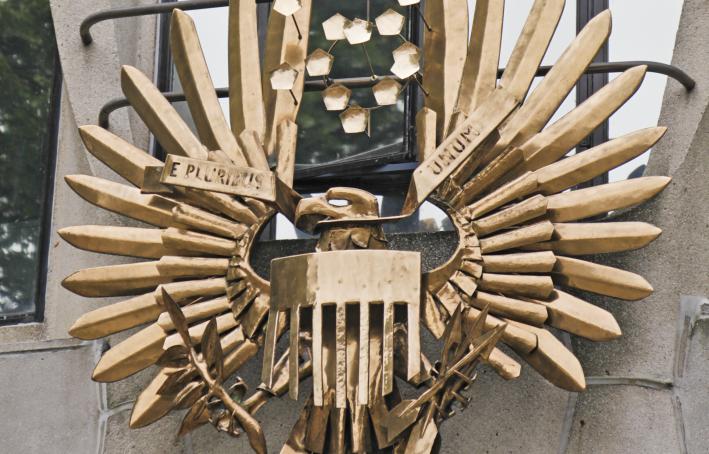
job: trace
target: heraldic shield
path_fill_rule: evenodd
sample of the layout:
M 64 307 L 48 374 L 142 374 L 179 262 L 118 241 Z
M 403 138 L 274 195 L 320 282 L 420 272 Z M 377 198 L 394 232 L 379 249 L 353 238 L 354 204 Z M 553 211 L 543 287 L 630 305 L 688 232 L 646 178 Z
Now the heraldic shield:
M 421 260 L 418 252 L 380 250 L 343 250 L 299 255 L 273 260 L 271 264 L 272 288 L 272 303 L 269 313 L 266 336 L 262 381 L 268 388 L 273 385 L 273 370 L 279 326 L 286 322 L 282 319 L 288 315 L 290 324 L 289 355 L 289 394 L 294 399 L 298 398 L 299 333 L 304 326 L 310 326 L 312 335 L 313 400 L 314 406 L 333 405 L 337 408 L 345 408 L 348 401 L 357 405 L 369 405 L 371 395 L 386 396 L 394 390 L 394 342 L 395 320 L 406 319 L 406 376 L 410 380 L 420 373 L 419 313 Z

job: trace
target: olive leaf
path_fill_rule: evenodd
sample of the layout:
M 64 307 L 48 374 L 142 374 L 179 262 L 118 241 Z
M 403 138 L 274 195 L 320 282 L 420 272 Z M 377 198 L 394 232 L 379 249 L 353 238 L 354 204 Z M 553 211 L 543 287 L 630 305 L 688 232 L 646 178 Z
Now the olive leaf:
M 200 381 L 192 381 L 185 386 L 178 394 L 175 399 L 178 409 L 185 409 L 191 407 L 202 395 L 204 388 L 204 383 Z
M 451 361 L 451 352 L 455 345 L 459 345 L 462 341 L 462 320 L 461 305 L 458 305 L 447 325 L 444 335 L 444 344 L 441 355 L 442 369 L 439 371 L 443 373 Z
M 237 376 L 236 378 L 236 382 L 229 387 L 229 393 L 232 398 L 238 402 L 242 402 L 245 396 L 248 391 L 248 386 L 242 378 Z
M 156 392 L 160 395 L 176 395 L 189 383 L 194 375 L 194 371 L 190 368 L 186 368 L 177 371 L 169 375 L 166 380 Z
M 190 432 L 202 424 L 201 417 L 206 409 L 206 403 L 209 395 L 205 395 L 194 403 L 183 419 L 180 428 L 178 432 L 178 436 L 183 436 Z
M 162 367 L 181 368 L 187 366 L 189 363 L 189 352 L 185 346 L 179 345 L 174 345 L 164 352 L 160 357 L 156 363 L 157 365 Z
M 163 303 L 171 319 L 176 330 L 180 335 L 185 345 L 190 347 L 191 343 L 188 325 L 187 321 L 180 307 L 163 287 L 159 287 L 161 288 Z
M 204 359 L 208 365 L 213 365 L 215 370 L 214 378 L 217 382 L 221 383 L 223 379 L 223 355 L 218 332 L 216 318 L 212 318 L 207 325 L 202 338 L 201 345 L 201 351 Z

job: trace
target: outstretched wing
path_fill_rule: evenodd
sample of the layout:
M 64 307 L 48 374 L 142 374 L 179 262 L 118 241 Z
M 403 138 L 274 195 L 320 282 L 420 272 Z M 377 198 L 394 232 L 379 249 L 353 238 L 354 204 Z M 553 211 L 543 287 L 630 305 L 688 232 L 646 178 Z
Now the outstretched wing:
M 176 407 L 187 408 L 206 392 L 196 373 L 172 354 L 171 346 L 185 344 L 165 310 L 164 291 L 183 308 L 191 341 L 198 351 L 209 320 L 215 318 L 223 357 L 223 376 L 231 376 L 256 352 L 263 339 L 263 322 L 269 307 L 270 285 L 249 266 L 249 253 L 262 227 L 279 211 L 276 203 L 186 187 L 162 185 L 156 176 L 163 162 L 98 126 L 83 126 L 80 133 L 88 150 L 133 186 L 84 175 L 66 176 L 66 181 L 77 194 L 95 205 L 147 224 L 153 227 L 84 226 L 68 227 L 58 233 L 75 247 L 95 252 L 143 258 L 149 261 L 84 269 L 68 277 L 62 284 L 73 293 L 89 297 L 125 296 L 125 300 L 99 308 L 78 318 L 69 333 L 81 339 L 96 339 L 137 327 L 144 327 L 104 353 L 93 372 L 93 379 L 103 382 L 118 381 L 157 363 L 162 368 L 136 401 L 131 419 L 132 428 L 152 423 Z M 270 173 L 264 140 L 271 141 L 277 151 L 275 177 L 284 187 L 292 186 L 296 135 L 295 114 L 298 105 L 264 85 L 262 93 L 254 2 L 236 2 L 230 9 L 230 26 L 235 48 L 230 51 L 231 105 L 231 127 L 225 119 L 208 72 L 194 25 L 189 16 L 177 10 L 172 16 L 171 49 L 199 138 L 192 131 L 148 78 L 134 67 L 123 67 L 121 81 L 125 95 L 167 153 Z M 267 47 L 280 58 L 283 35 L 289 33 L 290 22 L 271 24 Z M 257 407 L 264 397 L 257 392 L 251 403 Z M 176 369 L 186 369 L 175 387 Z M 305 50 L 306 38 L 295 46 Z
M 654 145 L 666 131 L 660 127 L 638 131 L 568 157 L 564 157 L 629 98 L 642 82 L 646 67 L 631 68 L 553 124 L 545 126 L 609 36 L 611 25 L 610 12 L 603 12 L 589 22 L 532 92 L 526 95 L 556 26 L 565 2 L 558 0 L 536 0 L 499 85 L 494 77 L 498 64 L 503 2 L 499 0 L 477 1 L 471 39 L 457 105 L 448 137 L 438 135 L 439 149 L 459 136 L 467 118 L 480 109 L 487 109 L 493 92 L 503 91 L 524 102 L 446 179 L 432 199 L 448 211 L 461 239 L 455 255 L 444 265 L 428 274 L 424 320 L 435 335 L 442 335 L 446 319 L 461 304 L 480 310 L 489 305 L 488 323 L 493 326 L 508 322 L 501 340 L 556 386 L 575 391 L 585 389 L 584 373 L 576 357 L 543 326 L 550 326 L 596 341 L 612 340 L 622 333 L 612 314 L 560 289 L 569 288 L 629 300 L 643 299 L 653 291 L 649 283 L 637 274 L 588 261 L 577 256 L 632 250 L 645 246 L 659 235 L 661 230 L 649 224 L 633 222 L 578 222 L 612 211 L 638 205 L 660 192 L 671 180 L 666 177 L 645 177 L 581 189 L 577 186 L 636 157 Z M 448 113 L 427 108 L 418 118 L 419 133 L 433 131 L 437 116 Z M 430 136 L 420 139 L 420 154 L 429 162 L 437 151 Z M 515 362 L 503 355 L 491 363 L 508 378 Z M 433 85 L 429 96 L 442 96 Z

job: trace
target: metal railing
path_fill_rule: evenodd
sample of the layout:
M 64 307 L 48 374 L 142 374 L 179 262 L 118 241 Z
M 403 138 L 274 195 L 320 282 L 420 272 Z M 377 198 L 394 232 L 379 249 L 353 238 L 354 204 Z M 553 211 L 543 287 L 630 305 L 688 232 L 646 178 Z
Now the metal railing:
M 622 72 L 635 66 L 646 65 L 649 72 L 666 75 L 678 81 L 690 92 L 697 84 L 690 76 L 679 68 L 663 63 L 648 61 L 621 61 L 619 62 L 593 63 L 586 69 L 585 74 L 609 73 Z M 368 76 L 328 80 L 327 84 L 338 83 L 350 88 L 367 88 L 384 78 L 396 78 L 392 76 L 382 76 L 375 80 Z M 108 127 L 110 114 L 117 109 L 131 105 L 126 98 L 116 98 L 108 102 L 101 108 L 98 118 L 98 124 L 103 127 Z M 318 91 L 325 88 L 326 82 L 321 79 L 305 80 L 305 91 Z M 162 93 L 169 102 L 180 102 L 186 99 L 184 93 L 179 91 L 172 91 Z M 229 95 L 228 87 L 216 88 L 217 97 L 226 99 Z M 552 66 L 540 66 L 537 71 L 536 76 L 543 76 L 547 74 Z M 498 77 L 503 73 L 504 68 L 499 68 Z
M 103 10 L 87 16 L 80 25 L 80 35 L 84 44 L 89 46 L 92 42 L 91 27 L 98 23 L 108 20 L 155 14 L 167 14 L 178 8 L 186 11 L 229 6 L 229 0 L 186 0 L 184 1 L 168 1 L 151 5 Z M 617 62 L 594 62 L 586 69 L 585 74 L 602 74 L 622 72 L 635 66 L 644 65 L 648 66 L 648 72 L 666 75 L 681 83 L 688 92 L 695 87 L 695 80 L 681 69 L 673 65 L 650 61 L 621 61 Z M 355 156 L 351 162 L 335 162 L 303 167 L 296 169 L 296 176 L 307 184 L 307 180 L 314 179 L 313 184 L 317 185 L 316 180 L 323 178 L 340 178 L 339 172 L 346 172 L 348 165 L 359 164 L 360 159 Z M 318 91 L 333 83 L 338 83 L 351 88 L 367 88 L 384 78 L 396 78 L 390 75 L 376 78 L 362 77 L 323 80 L 319 79 L 305 80 L 305 91 Z M 389 164 L 391 160 L 388 154 L 380 159 L 371 157 L 367 162 L 374 173 L 381 169 L 394 174 L 410 172 L 413 163 Z M 110 114 L 117 109 L 131 105 L 126 98 L 116 98 L 106 103 L 99 112 L 98 122 L 101 127 L 108 127 Z M 170 103 L 185 101 L 185 93 L 178 91 L 166 91 L 162 93 Z M 228 87 L 216 88 L 216 93 L 219 98 L 229 97 Z M 537 78 L 546 75 L 552 66 L 540 66 L 536 73 Z M 271 0 L 254 0 L 258 3 L 270 3 Z M 498 77 L 502 75 L 504 68 L 499 68 Z M 391 166 L 401 166 L 392 171 Z M 590 0 L 577 0 L 582 3 Z M 402 154 L 393 153 L 397 156 Z
M 229 0 L 187 0 L 178 2 L 160 3 L 150 5 L 110 9 L 99 11 L 88 16 L 80 23 L 80 34 L 82 41 L 86 46 L 90 44 L 94 41 L 90 31 L 92 26 L 100 22 L 108 20 L 126 18 L 146 15 L 168 13 L 178 8 L 183 11 L 222 7 L 228 6 Z M 260 3 L 267 3 L 271 0 L 255 0 Z

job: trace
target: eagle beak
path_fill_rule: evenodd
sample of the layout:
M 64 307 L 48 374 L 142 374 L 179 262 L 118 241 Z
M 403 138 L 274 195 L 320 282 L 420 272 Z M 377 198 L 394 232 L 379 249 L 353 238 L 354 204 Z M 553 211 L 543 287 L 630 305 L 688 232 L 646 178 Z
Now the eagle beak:
M 312 233 L 320 221 L 327 220 L 340 220 L 370 218 L 378 218 L 378 202 L 375 196 L 365 191 L 352 188 L 331 188 L 324 196 L 301 199 L 296 208 L 295 217 L 295 224 L 297 228 L 307 232 Z M 334 204 L 336 200 L 345 201 L 344 205 Z
M 313 233 L 317 223 L 328 218 L 338 218 L 341 214 L 337 209 L 337 207 L 332 205 L 323 197 L 317 197 L 315 198 L 307 198 L 301 199 L 296 208 L 295 213 L 295 226 L 299 229 L 309 233 Z

